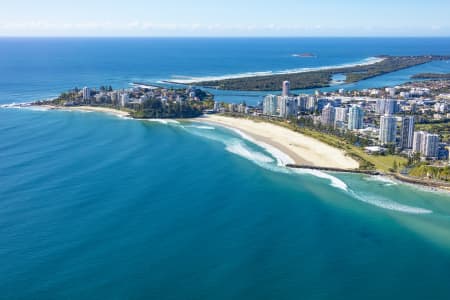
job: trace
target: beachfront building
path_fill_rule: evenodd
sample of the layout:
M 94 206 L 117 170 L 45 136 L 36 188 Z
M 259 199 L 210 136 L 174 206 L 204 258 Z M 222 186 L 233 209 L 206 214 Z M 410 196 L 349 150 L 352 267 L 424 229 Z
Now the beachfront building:
M 317 100 L 315 96 L 309 96 L 307 100 L 306 106 L 306 110 L 312 112 L 315 110 L 316 106 L 316 104 Z
M 296 109 L 297 107 L 295 99 L 290 97 L 279 97 L 279 101 L 278 99 L 279 105 L 279 116 L 283 118 L 288 118 L 288 117 L 296 114 Z
M 120 96 L 119 91 L 114 91 L 110 93 L 111 100 L 112 104 L 116 105 L 120 104 L 119 103 Z
M 348 129 L 351 130 L 356 130 L 361 129 L 363 128 L 364 112 L 362 108 L 360 106 L 354 105 L 349 110 L 348 125 Z
M 220 108 L 220 103 L 217 101 L 215 101 L 214 104 L 214 112 L 219 112 Z
M 323 108 L 321 116 L 321 122 L 323 125 L 330 126 L 334 126 L 335 120 L 335 116 L 336 112 L 334 107 L 330 104 L 328 104 Z
M 88 87 L 84 87 L 82 91 L 83 99 L 83 101 L 88 101 L 90 100 L 91 92 L 89 88 Z
M 394 99 L 377 99 L 376 102 L 375 111 L 377 114 L 384 115 L 390 115 L 394 114 L 398 112 L 398 105 L 396 100 Z
M 336 107 L 335 110 L 335 121 L 338 122 L 345 122 L 347 121 L 347 117 L 348 113 L 347 108 L 341 107 Z
M 326 105 L 330 103 L 330 100 L 326 98 L 319 98 L 321 99 L 317 99 L 316 104 L 316 108 L 318 112 L 322 112 L 322 111 L 325 107 Z
M 385 89 L 385 91 L 388 95 L 389 94 L 390 97 L 395 97 L 396 93 L 397 92 L 395 87 L 389 87 Z
M 268 95 L 264 98 L 263 105 L 263 113 L 264 115 L 273 116 L 277 114 L 278 102 L 277 96 L 273 95 Z
M 437 158 L 439 154 L 439 143 L 440 139 L 438 134 L 432 134 L 422 131 L 414 132 L 413 151 L 415 153 L 419 153 L 422 157 L 427 158 Z
M 298 95 L 297 100 L 298 111 L 302 112 L 306 112 L 307 110 L 308 96 L 299 96 Z
M 123 107 L 125 107 L 129 101 L 128 93 L 125 93 L 121 94 L 121 96 L 120 105 Z
M 423 131 L 416 131 L 418 132 L 414 132 L 413 143 L 413 153 L 419 153 L 421 154 L 423 152 L 422 147 L 422 145 L 425 139 L 425 137 L 427 133 Z
M 341 107 L 336 107 L 335 110 L 335 122 L 334 127 L 337 128 L 343 128 L 345 127 L 345 123 L 347 120 L 348 112 L 347 108 Z
M 399 145 L 401 149 L 410 149 L 413 147 L 414 131 L 414 117 L 412 116 L 406 116 L 408 117 L 403 117 L 401 126 L 400 145 Z
M 288 81 L 284 81 L 282 87 L 282 96 L 285 97 L 289 96 L 290 94 L 290 82 Z
M 398 112 L 397 105 L 398 107 L 397 101 L 393 99 L 388 99 L 386 100 L 385 109 L 385 114 L 388 115 L 392 115 Z
M 381 116 L 380 123 L 379 143 L 382 145 L 392 144 L 396 142 L 396 135 L 397 121 L 396 117 L 388 115 L 384 115 L 386 116 Z
M 246 108 L 247 108 L 245 104 L 241 103 L 242 104 L 239 104 L 237 108 L 239 114 L 240 113 L 244 113 L 246 112 Z

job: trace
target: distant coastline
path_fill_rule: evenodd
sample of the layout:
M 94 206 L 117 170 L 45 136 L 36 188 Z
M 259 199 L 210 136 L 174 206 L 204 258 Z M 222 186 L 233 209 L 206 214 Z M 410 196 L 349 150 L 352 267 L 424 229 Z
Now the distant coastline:
M 408 56 L 399 56 L 382 55 L 369 58 L 362 62 L 338 66 L 329 66 L 317 68 L 307 68 L 277 72 L 267 72 L 247 73 L 235 75 L 227 75 L 219 77 L 201 78 L 186 80 L 175 80 L 167 81 L 167 83 L 184 84 L 189 84 L 197 86 L 223 90 L 250 91 L 274 91 L 279 90 L 285 80 L 290 81 L 291 89 L 305 89 L 329 87 L 332 83 L 332 79 L 334 75 L 341 74 L 345 76 L 345 83 L 353 83 L 386 74 L 435 61 L 450 60 L 450 56 L 436 55 Z
M 421 73 L 411 76 L 412 79 L 416 79 L 433 80 L 443 80 L 450 79 L 450 73 Z
M 319 67 L 303 68 L 291 69 L 279 71 L 270 71 L 252 72 L 236 74 L 232 74 L 217 76 L 193 77 L 184 76 L 178 79 L 172 79 L 164 80 L 163 83 L 186 84 L 192 84 L 200 82 L 219 80 L 236 79 L 252 78 L 253 77 L 266 76 L 285 75 L 302 73 L 314 71 L 319 71 L 337 68 L 341 68 L 370 65 L 381 62 L 385 59 L 381 57 L 368 57 L 368 58 L 355 62 L 336 65 L 327 66 Z

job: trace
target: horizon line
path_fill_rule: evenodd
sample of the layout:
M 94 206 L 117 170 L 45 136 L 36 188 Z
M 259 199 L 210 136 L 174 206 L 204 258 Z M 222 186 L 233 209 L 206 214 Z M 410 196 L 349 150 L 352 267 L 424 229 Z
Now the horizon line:
M 287 38 L 450 38 L 450 35 L 446 36 L 440 35 L 433 36 L 429 35 L 390 35 L 386 36 L 386 35 L 363 36 L 358 35 L 352 36 L 353 35 L 346 36 L 342 35 L 330 36 L 287 36 L 270 36 L 272 35 L 264 36 L 200 36 L 196 35 L 192 36 L 162 36 L 152 36 L 132 35 L 118 36 L 100 35 L 96 36 L 82 35 L 38 35 L 34 36 L 18 35 L 0 35 L 0 38 L 144 38 L 142 39 L 149 38 L 200 38 L 198 39 L 207 38 L 240 38 L 244 39 L 247 38 L 251 39 L 266 38 L 280 39 Z

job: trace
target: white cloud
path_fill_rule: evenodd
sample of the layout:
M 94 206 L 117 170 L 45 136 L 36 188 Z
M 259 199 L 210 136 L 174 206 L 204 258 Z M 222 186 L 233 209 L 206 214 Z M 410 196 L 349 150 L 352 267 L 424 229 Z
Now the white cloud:
M 243 35 L 250 36 L 254 35 L 295 36 L 321 36 L 325 35 L 334 36 L 343 36 L 350 32 L 354 32 L 354 35 L 403 35 L 409 31 L 420 35 L 435 34 L 437 33 L 443 35 L 450 32 L 449 28 L 440 26 L 409 28 L 402 28 L 378 27 L 368 26 L 355 28 L 343 26 L 333 27 L 326 26 L 319 24 L 312 24 L 304 26 L 295 25 L 288 25 L 266 24 L 261 25 L 249 24 L 242 24 L 224 25 L 219 23 L 215 24 L 201 24 L 197 23 L 189 24 L 167 23 L 154 23 L 146 21 L 136 20 L 131 20 L 120 22 L 113 22 L 109 21 L 99 22 L 58 23 L 37 20 L 26 22 L 0 22 L 0 35 L 15 35 L 19 36 L 26 35 L 34 35 L 85 36 L 89 36 L 93 35 L 102 36 L 126 35 L 135 36 L 159 36 L 199 35 L 236 36 Z

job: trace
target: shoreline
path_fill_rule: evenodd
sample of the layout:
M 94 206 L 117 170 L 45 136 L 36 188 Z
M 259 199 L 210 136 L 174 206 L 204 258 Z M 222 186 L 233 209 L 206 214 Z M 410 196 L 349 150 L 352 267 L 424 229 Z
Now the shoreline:
M 386 74 L 436 61 L 450 60 L 450 56 L 438 55 L 400 56 L 380 55 L 380 56 L 372 58 L 365 62 L 336 66 L 329 66 L 314 68 L 306 68 L 289 70 L 277 72 L 261 72 L 222 76 L 208 80 L 199 78 L 196 82 L 182 78 L 180 79 L 174 78 L 170 81 L 179 83 L 188 82 L 193 85 L 219 90 L 246 91 L 264 91 L 269 92 L 278 91 L 284 81 L 290 81 L 291 85 L 291 90 L 298 90 L 330 87 L 332 83 L 333 75 L 340 74 L 345 75 L 345 83 L 353 83 Z
M 249 129 L 245 128 L 245 123 L 250 122 L 257 124 L 273 126 L 279 129 L 289 131 L 293 137 L 298 136 L 302 137 L 307 145 L 312 140 L 314 145 L 320 145 L 332 148 L 337 156 L 333 157 L 339 157 L 339 152 L 344 152 L 344 157 L 349 160 L 344 151 L 330 146 L 312 138 L 279 126 L 272 124 L 263 122 L 257 122 L 245 119 L 238 119 L 230 117 L 225 117 L 213 115 L 208 115 L 195 119 L 191 119 L 192 121 L 221 126 L 237 132 L 242 135 L 242 133 L 248 136 L 247 139 L 265 148 L 265 144 L 276 149 L 289 158 L 294 163 L 288 163 L 283 166 L 290 168 L 310 169 L 334 173 L 347 173 L 371 176 L 381 176 L 405 185 L 409 185 L 427 191 L 434 191 L 448 193 L 450 192 L 450 184 L 436 182 L 432 182 L 416 178 L 394 174 L 384 173 L 378 170 L 368 171 L 360 170 L 356 167 L 348 164 L 344 167 L 335 165 L 341 163 L 322 161 L 317 161 L 312 159 L 308 160 L 308 158 L 317 156 L 316 153 L 311 153 L 306 147 L 295 150 L 291 147 L 299 145 L 290 144 L 286 145 L 285 141 L 273 140 L 277 137 L 270 137 L 267 133 L 262 135 L 254 132 L 253 128 Z M 231 123 L 229 119 L 238 120 Z M 269 131 L 269 135 L 273 133 Z M 238 124 L 240 121 L 241 125 Z
M 409 185 L 427 191 L 433 191 L 450 193 L 450 184 L 427 181 L 420 179 L 397 174 L 388 174 L 377 171 L 372 171 L 366 172 L 358 170 L 359 163 L 345 155 L 344 151 L 330 146 L 310 137 L 270 123 L 263 122 L 257 122 L 245 119 L 239 119 L 214 115 L 204 115 L 198 118 L 184 119 L 193 122 L 197 122 L 220 126 L 236 132 L 243 138 L 255 143 L 265 149 L 270 153 L 278 152 L 282 154 L 282 159 L 277 158 L 282 164 L 285 167 L 291 168 L 296 165 L 301 168 L 308 169 L 315 169 L 333 173 L 348 173 L 365 175 L 370 176 L 379 176 L 388 178 L 402 184 Z M 291 148 L 298 145 L 278 141 L 274 141 L 274 137 L 256 133 L 252 130 L 224 122 L 219 118 L 224 118 L 230 120 L 246 121 L 262 125 L 269 125 L 279 129 L 289 131 L 290 134 L 299 136 L 303 138 L 308 142 L 312 141 L 314 145 L 318 145 L 328 147 L 338 152 L 350 161 L 353 161 L 353 165 L 344 167 L 333 164 L 325 164 L 324 161 L 318 161 L 309 160 L 305 157 L 310 154 L 317 157 L 316 153 L 309 151 L 304 151 L 307 147 L 300 149 L 306 153 L 301 153 Z M 88 112 L 97 112 L 117 116 L 123 118 L 131 118 L 130 113 L 113 108 L 84 106 L 72 107 L 62 107 L 51 105 L 34 105 L 26 103 L 30 105 L 22 106 L 23 105 L 1 106 L 4 107 L 16 107 L 31 108 L 35 107 L 42 108 L 49 110 L 71 111 Z M 156 120 L 154 119 L 135 119 L 138 120 Z M 374 174 L 369 173 L 374 172 Z
M 113 108 L 104 107 L 84 106 L 71 106 L 63 107 L 52 105 L 33 105 L 30 107 L 37 107 L 46 108 L 50 110 L 72 111 L 89 112 L 98 112 L 123 117 L 131 117 L 129 112 L 124 111 Z
M 369 66 L 386 60 L 386 58 L 380 57 L 368 57 L 368 58 L 361 60 L 357 62 L 340 64 L 341 65 L 333 65 L 318 67 L 306 67 L 302 68 L 292 69 L 277 71 L 260 71 L 243 73 L 233 74 L 229 74 L 217 76 L 208 76 L 192 77 L 186 76 L 186 79 L 179 79 L 175 78 L 164 80 L 161 82 L 175 84 L 186 85 L 198 82 L 215 81 L 234 79 L 250 78 L 254 77 L 283 75 L 298 74 L 310 72 L 320 71 L 324 71 L 332 69 L 343 68 L 348 68 L 362 66 Z
M 242 132 L 258 142 L 269 145 L 275 148 L 289 156 L 294 164 L 305 165 L 316 167 L 336 168 L 350 170 L 354 170 L 359 168 L 359 163 L 355 160 L 347 156 L 343 150 L 332 147 L 315 139 L 289 129 L 265 122 L 256 122 L 251 120 L 213 115 L 207 115 L 197 119 L 192 119 L 195 121 L 213 124 L 237 130 Z

